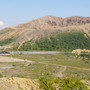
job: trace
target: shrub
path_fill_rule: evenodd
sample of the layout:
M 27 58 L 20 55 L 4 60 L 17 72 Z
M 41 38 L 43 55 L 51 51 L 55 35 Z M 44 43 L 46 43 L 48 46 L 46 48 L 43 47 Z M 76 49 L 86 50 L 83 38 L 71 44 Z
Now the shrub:
M 11 38 L 9 38 L 2 41 L 0 41 L 0 46 L 1 46 L 12 43 L 14 40 L 15 42 L 15 38 L 13 37 Z
M 0 78 L 4 77 L 3 76 L 0 72 Z
M 61 79 L 61 78 L 48 75 L 47 76 L 45 75 L 46 76 L 42 77 L 39 79 L 40 87 L 41 88 L 45 90 L 87 90 L 87 88 L 81 81 L 81 80 L 74 77 L 68 76 L 69 77 L 65 77 Z
M 58 33 L 60 34 L 56 33 L 55 33 L 49 37 L 43 37 L 38 40 L 34 41 L 35 42 L 31 41 L 28 41 L 24 43 L 23 44 L 20 49 L 21 50 L 27 50 L 25 51 L 34 50 L 43 50 L 50 51 L 54 50 L 65 51 L 71 51 L 75 49 L 90 49 L 90 38 L 89 37 L 87 38 L 85 37 L 83 32 L 69 32 L 67 33 Z

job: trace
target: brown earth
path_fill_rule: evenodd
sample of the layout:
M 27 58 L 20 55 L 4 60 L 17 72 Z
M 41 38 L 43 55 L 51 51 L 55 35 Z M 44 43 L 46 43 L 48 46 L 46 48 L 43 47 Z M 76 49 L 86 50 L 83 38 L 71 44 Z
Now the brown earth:
M 13 78 L 0 78 L 0 90 L 41 90 L 39 89 L 39 85 L 37 81 L 38 80 L 35 80 L 23 78 L 11 77 Z
M 81 81 L 87 86 L 88 90 L 90 90 L 90 81 L 84 80 Z

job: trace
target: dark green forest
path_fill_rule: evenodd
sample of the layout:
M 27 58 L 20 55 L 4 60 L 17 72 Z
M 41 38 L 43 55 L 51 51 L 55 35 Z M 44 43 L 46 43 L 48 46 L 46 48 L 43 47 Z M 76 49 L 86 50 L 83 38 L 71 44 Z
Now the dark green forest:
M 52 51 L 52 50 L 55 51 L 71 51 L 75 49 L 90 49 L 90 38 L 86 33 L 82 32 L 70 32 L 66 33 L 55 33 L 48 37 L 46 36 L 47 37 L 42 37 L 39 39 L 35 41 L 33 40 L 28 41 L 24 43 L 23 44 L 20 49 L 20 50 L 25 51 L 35 50 L 39 50 Z M 88 37 L 85 37 L 86 36 Z
M 0 41 L 0 46 L 1 46 L 12 43 L 15 39 L 16 38 L 11 37 L 13 38 L 9 38 L 2 41 Z

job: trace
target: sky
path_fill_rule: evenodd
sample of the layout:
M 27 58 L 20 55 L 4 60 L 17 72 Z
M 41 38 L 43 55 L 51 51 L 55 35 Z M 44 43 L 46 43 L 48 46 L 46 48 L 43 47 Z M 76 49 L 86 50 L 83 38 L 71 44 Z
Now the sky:
M 5 27 L 19 24 L 25 22 L 35 19 L 39 17 L 41 17 L 49 15 L 60 17 L 66 17 L 75 16 L 79 16 L 90 17 L 90 0 L 0 0 L 0 30 L 1 28 L 5 28 Z

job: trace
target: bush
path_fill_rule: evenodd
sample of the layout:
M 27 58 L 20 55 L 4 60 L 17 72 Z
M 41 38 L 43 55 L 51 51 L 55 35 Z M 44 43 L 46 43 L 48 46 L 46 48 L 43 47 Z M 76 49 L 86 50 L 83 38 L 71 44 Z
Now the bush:
M 61 79 L 61 78 L 56 77 L 48 75 L 47 76 L 45 75 L 46 76 L 42 77 L 39 79 L 40 87 L 41 88 L 45 90 L 87 90 L 87 88 L 81 81 L 81 80 L 74 77 L 68 76 L 70 77 L 65 77 Z
M 1 46 L 12 43 L 14 40 L 15 42 L 15 38 L 11 37 L 13 38 L 9 38 L 2 41 L 0 41 L 0 46 Z
M 85 52 L 81 52 L 80 56 L 82 57 L 82 60 L 86 61 L 84 62 L 89 62 L 90 60 L 90 53 Z
M 3 76 L 0 72 L 0 78 L 4 77 Z
M 20 50 L 27 50 L 25 51 L 34 50 L 41 50 L 52 51 L 52 50 L 56 51 L 54 50 L 59 51 L 57 50 L 62 51 L 71 51 L 75 49 L 90 49 L 90 38 L 89 37 L 87 38 L 85 37 L 83 32 L 70 32 L 66 33 L 58 33 L 60 34 L 55 33 L 53 34 L 49 37 L 43 37 L 38 40 L 34 41 L 34 42 L 30 40 L 30 41 L 25 42 L 21 47 Z

